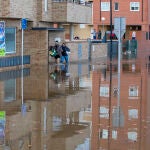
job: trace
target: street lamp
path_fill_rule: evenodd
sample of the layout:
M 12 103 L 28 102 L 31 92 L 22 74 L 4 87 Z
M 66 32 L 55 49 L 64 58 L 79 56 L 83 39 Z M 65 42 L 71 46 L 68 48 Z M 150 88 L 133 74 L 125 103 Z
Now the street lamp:
M 101 18 L 102 24 L 102 38 L 104 35 L 104 21 L 106 20 L 105 17 L 103 17 Z

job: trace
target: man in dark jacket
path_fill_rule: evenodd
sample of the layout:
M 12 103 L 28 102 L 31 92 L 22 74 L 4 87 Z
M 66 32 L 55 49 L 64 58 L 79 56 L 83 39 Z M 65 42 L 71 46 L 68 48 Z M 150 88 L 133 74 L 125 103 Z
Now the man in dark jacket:
M 70 52 L 70 50 L 66 45 L 65 43 L 62 43 L 61 49 L 62 47 L 62 54 L 61 52 L 62 55 L 60 59 L 60 62 L 63 63 L 65 59 L 66 64 L 67 64 L 69 60 L 68 59 L 68 52 Z

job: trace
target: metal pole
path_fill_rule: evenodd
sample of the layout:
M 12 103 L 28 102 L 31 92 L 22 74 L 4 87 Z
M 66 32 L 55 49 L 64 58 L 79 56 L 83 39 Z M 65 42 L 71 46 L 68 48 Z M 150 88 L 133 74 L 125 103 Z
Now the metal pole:
M 105 34 L 104 33 L 104 20 L 103 23 L 103 38 Z
M 108 150 L 110 150 L 110 147 L 111 143 L 110 145 L 111 141 L 111 113 L 112 109 L 111 111 L 112 106 L 110 105 L 112 105 L 111 101 L 111 97 L 112 85 L 112 36 L 110 36 L 110 76 L 109 91 L 109 120 L 108 135 Z M 110 35 L 112 35 L 112 0 L 110 0 Z
M 47 132 L 47 109 L 45 105 L 44 110 L 44 114 L 43 112 L 44 116 L 43 118 L 44 118 L 43 122 L 44 128 L 43 128 L 45 136 Z
M 22 100 L 22 106 L 23 104 L 23 55 L 24 41 L 24 30 L 22 28 L 22 49 L 21 54 L 22 58 L 21 67 L 21 95 L 22 97 L 21 96 Z
M 120 62 L 121 64 L 120 60 L 121 62 L 121 18 L 120 20 L 119 24 L 120 23 L 119 27 L 119 31 L 118 46 L 118 92 L 117 107 L 117 117 L 118 121 L 117 119 L 118 123 L 118 128 L 120 125 L 120 72 L 121 68 L 119 67 L 121 67 Z
M 117 104 L 119 109 L 120 105 L 120 71 L 121 69 L 120 70 L 121 64 L 120 66 L 121 61 L 120 63 L 121 59 L 121 27 L 120 29 L 121 25 L 121 21 L 120 19 L 119 33 L 118 46 L 118 103 Z

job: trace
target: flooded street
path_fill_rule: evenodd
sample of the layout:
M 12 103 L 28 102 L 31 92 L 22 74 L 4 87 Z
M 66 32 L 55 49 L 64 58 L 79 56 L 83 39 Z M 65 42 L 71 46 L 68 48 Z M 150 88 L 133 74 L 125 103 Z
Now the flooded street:
M 0 98 L 0 150 L 149 150 L 150 132 L 150 80 L 150 62 L 147 60 L 126 60 L 121 62 L 120 84 L 118 84 L 118 65 L 116 61 L 113 61 L 112 66 L 108 62 L 107 64 L 96 62 L 94 64 L 90 63 L 72 63 L 68 65 L 61 65 L 49 64 L 49 66 L 33 66 L 24 68 L 23 75 L 21 79 L 21 70 L 13 70 L 0 73 Z

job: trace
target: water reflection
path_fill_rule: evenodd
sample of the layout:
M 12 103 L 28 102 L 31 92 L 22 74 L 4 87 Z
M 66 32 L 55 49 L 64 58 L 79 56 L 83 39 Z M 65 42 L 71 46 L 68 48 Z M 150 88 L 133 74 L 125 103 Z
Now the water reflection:
M 107 78 L 104 81 L 101 72 L 95 71 L 93 73 L 93 80 L 92 85 L 95 85 L 92 90 L 92 95 L 94 95 L 92 98 L 92 123 L 93 123 L 92 127 L 91 149 L 111 150 L 115 149 L 116 150 L 123 150 L 129 149 L 134 150 L 148 150 L 148 143 L 150 132 L 148 128 L 149 126 L 149 119 L 147 119 L 147 115 L 149 115 L 149 100 L 147 96 L 147 92 L 149 91 L 149 78 L 146 65 L 146 62 L 141 62 L 137 61 L 127 61 L 122 62 L 121 80 L 120 103 L 120 107 L 118 107 L 117 100 L 118 89 L 117 86 L 117 65 L 113 63 L 112 83 L 111 100 L 110 102 L 109 87 L 109 78 Z M 107 69 L 107 77 L 108 77 L 109 73 L 109 66 Z
M 59 85 L 58 86 L 62 83 L 67 79 L 68 76 L 69 78 L 68 65 L 69 64 L 63 64 L 59 65 L 55 65 L 55 69 L 51 71 L 53 72 L 49 72 L 51 73 L 49 74 L 51 79 L 55 82 L 55 84 Z
M 23 97 L 24 102 L 22 106 L 21 93 L 21 74 L 17 71 L 11 71 L 14 73 L 4 73 L 0 74 L 0 86 L 1 90 L 0 95 L 0 149 L 39 150 L 101 150 L 149 150 L 150 132 L 150 113 L 149 109 L 150 105 L 149 96 L 150 98 L 149 90 L 150 86 L 149 73 L 149 62 L 143 62 L 136 60 L 133 61 L 123 61 L 121 66 L 120 107 L 117 104 L 118 87 L 117 72 L 118 68 L 116 62 L 113 63 L 111 101 L 109 93 L 110 87 L 110 70 L 109 65 L 91 64 L 82 63 L 78 64 L 69 64 L 69 66 L 64 65 L 34 66 L 28 68 L 24 75 L 23 84 L 24 90 Z

